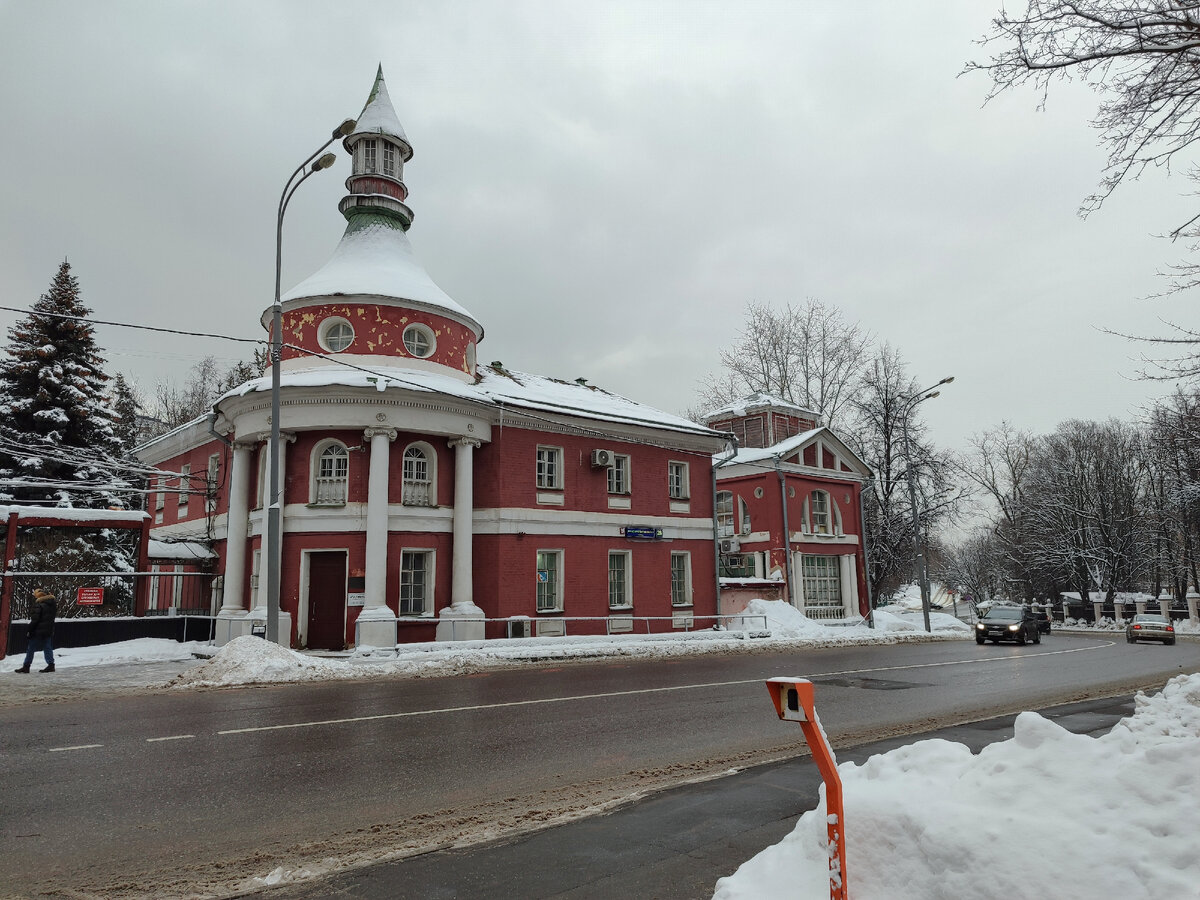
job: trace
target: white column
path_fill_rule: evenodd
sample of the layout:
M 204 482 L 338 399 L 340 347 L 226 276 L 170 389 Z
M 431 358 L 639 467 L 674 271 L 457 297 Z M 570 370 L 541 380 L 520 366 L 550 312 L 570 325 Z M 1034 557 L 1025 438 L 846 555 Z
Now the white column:
M 244 633 L 251 633 L 255 622 L 264 627 L 268 616 L 267 537 L 267 527 L 268 513 L 272 500 L 269 495 L 269 487 L 271 480 L 271 460 L 268 452 L 266 464 L 263 469 L 264 480 L 263 495 L 263 512 L 261 522 L 261 538 L 259 576 L 254 606 L 245 617 Z M 296 441 L 295 432 L 280 432 L 278 487 L 279 485 L 280 531 L 279 551 L 281 564 L 286 526 L 286 480 L 288 445 Z M 291 624 L 291 614 L 282 608 L 282 595 L 281 591 L 278 625 L 279 644 L 290 646 Z M 269 440 L 269 432 L 258 436 L 264 442 Z M 282 566 L 280 579 L 282 587 Z
M 366 525 L 365 572 L 365 596 L 364 611 L 386 606 L 386 591 L 390 446 L 396 435 L 396 430 L 387 428 L 367 428 L 364 434 L 370 444 Z
M 269 495 L 269 486 L 271 482 L 271 455 L 267 453 L 266 462 L 263 468 L 264 485 L 261 490 L 263 498 L 263 511 L 261 523 L 261 551 L 260 574 L 254 609 L 250 611 L 252 617 L 260 615 L 265 619 L 267 604 L 267 523 L 268 513 L 272 500 Z M 288 445 L 296 440 L 295 433 L 281 431 L 279 451 L 279 479 L 280 533 L 279 552 L 282 558 L 283 540 L 286 503 L 286 480 Z M 269 434 L 262 434 L 259 438 L 266 442 L 269 438 Z M 280 628 L 281 635 L 283 627 L 281 623 Z
M 1171 599 L 1169 595 L 1165 595 L 1158 598 L 1158 602 L 1161 615 L 1170 619 L 1170 611 Z
M 482 444 L 478 439 L 464 437 L 448 442 L 455 450 L 454 498 L 452 534 L 452 587 L 451 606 L 442 609 L 436 635 L 438 640 L 478 640 L 484 637 L 484 611 L 473 603 L 473 450 Z
M 841 590 L 845 617 L 855 617 L 859 616 L 857 567 L 856 562 L 858 557 L 854 554 L 845 554 L 840 557 L 840 570 Z
M 1187 604 L 1189 621 L 1194 625 L 1200 624 L 1200 615 L 1198 615 L 1197 601 L 1200 597 L 1194 592 L 1188 592 L 1185 599 Z
M 244 579 L 247 544 L 247 530 L 249 507 L 249 471 L 253 444 L 234 442 L 229 482 L 229 506 L 227 514 L 226 547 L 222 602 L 215 629 L 215 642 L 217 646 L 222 646 L 235 636 L 235 627 L 230 620 L 244 618 L 246 613 L 245 602 Z
M 397 617 L 386 604 L 387 553 L 389 516 L 389 493 L 390 447 L 397 434 L 395 429 L 379 427 L 365 429 L 364 435 L 370 446 L 366 524 L 365 572 L 364 585 L 365 593 L 364 606 L 357 619 L 356 653 L 367 653 L 379 648 L 393 651 L 397 642 Z

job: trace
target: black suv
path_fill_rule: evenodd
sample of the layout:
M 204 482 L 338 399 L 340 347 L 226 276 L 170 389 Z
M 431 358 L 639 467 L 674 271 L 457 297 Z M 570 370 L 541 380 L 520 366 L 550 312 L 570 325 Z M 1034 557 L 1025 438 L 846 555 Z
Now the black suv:
M 1035 644 L 1040 644 L 1041 635 L 1037 620 L 1031 610 L 1015 606 L 994 606 L 976 623 L 975 637 L 977 644 L 982 644 L 988 639 L 994 643 L 1010 640 L 1022 645 L 1029 641 Z

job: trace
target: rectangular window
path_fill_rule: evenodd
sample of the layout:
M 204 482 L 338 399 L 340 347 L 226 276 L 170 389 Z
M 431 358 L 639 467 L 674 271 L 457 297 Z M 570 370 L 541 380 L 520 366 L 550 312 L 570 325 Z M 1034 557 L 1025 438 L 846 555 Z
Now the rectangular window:
M 669 499 L 689 499 L 689 487 L 688 464 L 681 462 L 668 462 L 668 489 Z
M 383 174 L 394 177 L 396 174 L 396 149 L 395 145 L 387 141 L 383 141 Z
M 536 609 L 540 612 L 562 611 L 561 581 L 562 577 L 562 551 L 538 551 L 536 559 L 537 572 L 536 601 Z
M 377 172 L 376 140 L 372 139 L 362 141 L 363 151 L 363 171 L 366 173 L 373 173 Z
M 401 556 L 399 613 L 403 615 L 425 615 L 432 611 L 431 593 L 432 551 L 403 551 Z
M 692 602 L 690 560 L 690 553 L 684 552 L 671 552 L 671 601 L 673 606 L 689 606 Z
M 161 476 L 157 478 L 156 485 L 157 493 L 155 501 L 155 510 L 160 511 L 165 507 L 165 477 Z
M 829 499 L 829 494 L 823 491 L 814 491 L 811 495 L 811 517 L 812 531 L 817 534 L 830 534 Z
M 561 448 L 538 446 L 536 452 L 536 484 L 538 489 L 561 489 L 562 452 Z
M 742 446 L 750 448 L 762 448 L 764 445 L 764 421 L 762 416 L 747 418 L 744 423 L 744 430 L 743 434 L 744 440 Z
M 614 454 L 613 464 L 608 470 L 608 494 L 630 494 L 630 456 Z
M 632 594 L 630 580 L 631 570 L 630 555 L 629 551 L 613 551 L 609 553 L 608 562 L 609 606 L 616 608 L 624 608 L 632 606 Z
M 721 554 L 719 568 L 719 576 L 729 578 L 755 578 L 754 554 Z
M 186 514 L 186 508 L 189 504 L 190 476 L 191 467 L 190 464 L 184 464 L 180 470 L 178 501 L 179 516 L 182 517 Z
M 815 618 L 839 618 L 844 614 L 841 586 L 839 557 L 830 555 L 804 555 L 802 559 L 802 571 L 805 614 Z
M 734 535 L 734 517 L 733 496 L 732 492 L 722 491 L 717 493 L 716 501 L 717 538 L 728 538 Z
M 206 508 L 209 513 L 216 511 L 217 501 L 217 495 L 220 467 L 220 454 L 211 454 L 208 459 L 206 478 Z

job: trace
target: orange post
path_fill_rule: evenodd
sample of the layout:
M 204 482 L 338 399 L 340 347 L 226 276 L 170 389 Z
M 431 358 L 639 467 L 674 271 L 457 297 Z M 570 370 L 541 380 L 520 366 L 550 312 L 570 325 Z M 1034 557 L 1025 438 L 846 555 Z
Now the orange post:
M 829 862 L 830 900 L 848 900 L 844 831 L 844 814 L 842 786 L 832 751 L 819 724 L 815 709 L 813 684 L 808 679 L 777 677 L 765 681 L 780 720 L 798 722 L 826 787 L 827 827 Z

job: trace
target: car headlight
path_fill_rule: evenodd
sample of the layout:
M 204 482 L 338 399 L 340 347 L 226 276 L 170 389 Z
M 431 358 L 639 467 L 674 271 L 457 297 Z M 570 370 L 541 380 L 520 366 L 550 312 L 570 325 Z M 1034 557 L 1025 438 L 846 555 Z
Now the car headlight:
M 1013 631 L 1013 632 L 1018 631 L 1020 626 L 1015 624 L 1009 626 L 1008 630 Z
M 977 630 L 984 630 L 986 626 L 982 623 L 977 623 L 975 627 L 976 627 Z

